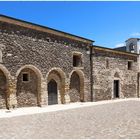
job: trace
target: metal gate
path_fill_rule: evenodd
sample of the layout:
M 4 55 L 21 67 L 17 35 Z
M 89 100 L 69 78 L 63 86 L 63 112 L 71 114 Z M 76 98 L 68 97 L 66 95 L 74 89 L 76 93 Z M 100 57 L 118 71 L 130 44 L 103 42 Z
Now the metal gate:
M 51 80 L 48 84 L 48 105 L 58 104 L 57 90 L 57 83 L 53 80 Z

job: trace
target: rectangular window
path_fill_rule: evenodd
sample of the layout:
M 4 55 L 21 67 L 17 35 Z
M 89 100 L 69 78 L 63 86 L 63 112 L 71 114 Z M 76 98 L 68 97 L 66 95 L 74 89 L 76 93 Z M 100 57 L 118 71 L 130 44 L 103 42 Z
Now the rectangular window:
M 128 70 L 132 70 L 133 62 L 132 61 L 128 61 Z
M 22 81 L 25 82 L 29 81 L 29 74 L 27 73 L 23 73 L 22 76 Z
M 76 67 L 80 67 L 82 64 L 81 55 L 73 55 L 73 66 Z

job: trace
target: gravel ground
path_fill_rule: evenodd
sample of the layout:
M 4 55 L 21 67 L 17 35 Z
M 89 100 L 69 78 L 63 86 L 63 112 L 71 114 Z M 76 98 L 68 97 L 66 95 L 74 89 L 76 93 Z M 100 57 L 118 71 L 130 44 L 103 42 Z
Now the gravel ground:
M 59 111 L 47 113 L 38 114 L 8 118 L 0 118 L 0 138 L 14 138 L 27 139 L 25 138 L 32 139 L 40 139 L 42 138 L 47 139 L 51 138 L 51 139 L 55 138 L 64 139 L 62 138 L 83 139 L 81 138 L 87 139 L 91 139 L 95 138 L 99 139 L 104 138 L 104 139 L 108 138 L 113 139 L 125 138 L 129 139 L 134 138 L 132 139 L 140 138 L 140 101 L 126 101 L 122 102 L 119 102 L 107 104 L 93 106 L 67 110 L 63 111 Z

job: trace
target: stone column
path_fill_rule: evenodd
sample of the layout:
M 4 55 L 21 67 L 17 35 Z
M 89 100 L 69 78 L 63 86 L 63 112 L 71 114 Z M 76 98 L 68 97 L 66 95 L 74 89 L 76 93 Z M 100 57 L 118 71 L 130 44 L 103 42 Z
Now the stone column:
M 69 85 L 68 82 L 65 86 L 65 90 L 64 99 L 66 104 L 69 103 L 70 103 L 69 90 Z
M 41 82 L 41 89 L 40 102 L 40 106 L 44 106 L 48 105 L 48 96 L 47 87 L 47 83 L 45 79 L 42 79 Z
M 8 101 L 8 107 L 11 108 L 16 108 L 17 107 L 17 103 L 16 92 L 16 80 L 13 78 L 12 78 L 9 80 L 8 89 L 9 87 L 8 94 L 9 92 L 8 96 L 9 94 Z
M 90 89 L 91 84 L 90 86 L 90 81 L 86 79 L 84 83 L 84 94 L 83 94 L 81 99 L 84 99 L 82 100 L 86 102 L 87 101 L 91 101 L 91 95 L 90 92 L 91 94 Z
M 57 92 L 58 100 L 58 104 L 61 104 L 62 103 L 62 99 L 60 98 L 63 98 L 61 94 L 62 94 L 62 89 L 61 88 L 57 90 L 58 94 Z

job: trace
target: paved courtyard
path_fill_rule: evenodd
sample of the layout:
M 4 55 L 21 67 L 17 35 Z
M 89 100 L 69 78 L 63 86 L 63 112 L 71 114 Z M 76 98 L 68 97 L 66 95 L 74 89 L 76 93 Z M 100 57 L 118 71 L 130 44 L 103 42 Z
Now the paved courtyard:
M 27 139 L 42 138 L 46 139 L 49 138 L 61 138 L 59 139 L 66 138 L 64 139 L 71 138 L 75 138 L 73 139 L 79 138 L 79 139 L 83 138 L 87 139 L 94 138 L 117 138 L 115 139 L 124 138 L 140 138 L 140 100 L 134 100 L 126 100 L 118 102 L 113 102 L 94 105 L 86 106 L 83 107 L 57 111 L 51 112 L 46 112 L 34 114 L 19 116 L 0 118 L 0 138 L 22 138 Z

